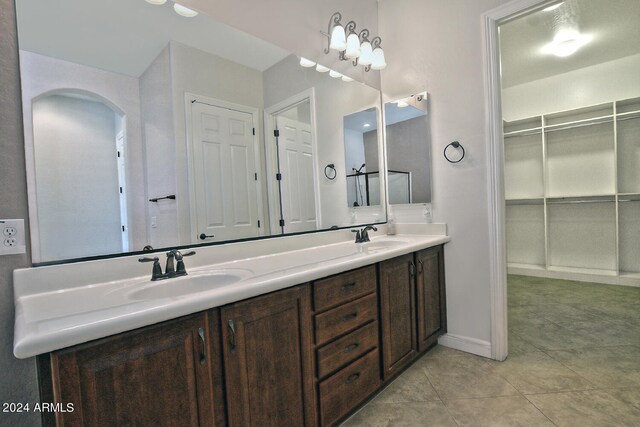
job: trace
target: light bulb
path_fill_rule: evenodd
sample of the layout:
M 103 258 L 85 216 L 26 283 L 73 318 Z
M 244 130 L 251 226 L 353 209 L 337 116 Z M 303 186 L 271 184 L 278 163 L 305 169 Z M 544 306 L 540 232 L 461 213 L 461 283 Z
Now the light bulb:
M 330 48 L 338 51 L 342 51 L 346 49 L 346 37 L 344 28 L 340 25 L 336 25 L 332 31 L 330 42 Z
M 317 64 L 316 67 L 316 71 L 321 72 L 319 73 L 324 73 L 330 71 L 330 69 L 329 68 L 324 66 L 320 64 Z
M 360 65 L 366 66 L 372 64 L 373 60 L 373 55 L 371 43 L 365 40 L 360 47 L 360 56 L 358 61 Z
M 342 76 L 342 74 L 334 70 L 330 70 L 329 73 L 329 75 L 333 78 L 341 78 Z
M 355 80 L 347 76 L 344 75 L 340 78 L 345 82 L 351 82 Z
M 160 5 L 165 4 L 167 0 L 146 0 L 146 2 L 147 2 L 154 5 Z
M 181 5 L 175 2 L 173 7 L 175 12 L 180 15 L 187 18 L 194 17 L 199 13 L 196 11 Z
M 345 57 L 350 59 L 354 59 L 359 57 L 361 53 L 361 49 L 360 42 L 358 37 L 356 33 L 352 33 L 347 37 L 346 46 Z
M 383 48 L 378 47 L 373 50 L 373 60 L 371 66 L 372 69 L 377 70 L 381 70 L 385 68 L 387 64 L 386 63 L 384 53 L 382 49 Z
M 300 65 L 303 67 L 308 68 L 312 67 L 316 65 L 316 63 L 310 60 L 303 57 L 301 57 L 300 60 Z

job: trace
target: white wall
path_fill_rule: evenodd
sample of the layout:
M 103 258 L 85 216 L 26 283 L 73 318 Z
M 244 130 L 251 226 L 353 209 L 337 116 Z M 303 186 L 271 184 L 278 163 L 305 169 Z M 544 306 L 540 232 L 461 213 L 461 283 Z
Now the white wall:
M 380 32 L 383 39 L 388 66 L 382 73 L 382 89 L 387 99 L 395 99 L 424 90 L 430 93 L 430 115 L 432 150 L 432 198 L 434 222 L 446 222 L 452 241 L 445 246 L 448 320 L 449 333 L 476 344 L 476 348 L 486 347 L 490 341 L 490 290 L 488 216 L 488 164 L 485 126 L 481 15 L 508 0 L 380 0 Z M 457 139 L 466 149 L 466 158 L 459 164 L 450 164 L 442 156 L 444 146 Z
M 567 110 L 640 96 L 640 54 L 630 56 L 519 85 L 504 88 L 502 92 L 503 114 L 504 119 L 508 121 L 544 114 Z
M 52 91 L 64 90 L 68 91 L 89 92 L 103 98 L 124 113 L 126 124 L 126 147 L 127 163 L 126 176 L 128 188 L 128 215 L 131 234 L 131 250 L 141 249 L 147 242 L 145 218 L 147 202 L 145 198 L 143 152 L 140 119 L 140 100 L 138 79 L 117 74 L 25 51 L 20 51 L 20 61 L 22 84 L 22 96 L 26 155 L 28 165 L 33 163 L 33 154 L 32 101 L 42 95 Z M 30 187 L 34 184 L 33 176 L 28 175 Z M 35 200 L 30 200 L 30 207 L 35 205 Z M 35 191 L 29 191 L 30 199 Z M 38 225 L 32 224 L 34 228 Z
M 170 55 L 168 44 L 140 77 L 141 116 L 145 158 L 147 198 L 154 198 L 175 195 L 177 185 L 175 155 L 176 148 L 175 141 Z M 156 248 L 173 246 L 179 241 L 178 230 L 177 204 L 175 200 L 165 200 L 148 204 L 147 230 L 149 238 L 149 244 Z M 156 225 L 152 226 L 154 220 Z
M 122 252 L 122 240 L 116 148 L 116 120 L 121 121 L 112 110 L 102 103 L 65 96 L 54 95 L 36 100 L 33 106 L 34 151 L 37 174 L 36 183 L 40 232 L 39 237 L 41 257 L 46 260 L 58 260 Z

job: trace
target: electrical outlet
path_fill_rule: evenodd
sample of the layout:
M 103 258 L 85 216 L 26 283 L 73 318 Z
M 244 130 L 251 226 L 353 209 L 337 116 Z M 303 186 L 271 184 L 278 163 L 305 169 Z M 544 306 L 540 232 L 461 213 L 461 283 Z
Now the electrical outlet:
M 7 219 L 1 220 L 0 218 L 0 230 L 2 230 L 2 236 L 0 236 L 0 240 L 3 244 L 0 244 L 0 255 L 18 254 L 22 254 L 26 252 L 24 220 L 22 219 Z

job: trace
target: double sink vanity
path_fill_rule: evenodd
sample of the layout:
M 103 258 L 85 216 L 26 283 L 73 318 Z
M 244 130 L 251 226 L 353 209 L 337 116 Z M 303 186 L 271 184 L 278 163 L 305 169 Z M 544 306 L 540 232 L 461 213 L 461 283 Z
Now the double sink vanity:
M 15 355 L 22 358 L 37 355 L 42 400 L 73 405 L 75 411 L 54 413 L 44 424 L 57 425 L 183 424 L 190 425 L 336 425 L 401 372 L 446 331 L 443 244 L 449 240 L 445 234 L 406 234 L 375 236 L 368 243 L 354 243 L 348 230 L 241 243 L 197 248 L 197 253 L 184 261 L 189 275 L 151 282 L 150 264 L 139 264 L 135 256 L 18 270 L 14 273 L 16 297 Z

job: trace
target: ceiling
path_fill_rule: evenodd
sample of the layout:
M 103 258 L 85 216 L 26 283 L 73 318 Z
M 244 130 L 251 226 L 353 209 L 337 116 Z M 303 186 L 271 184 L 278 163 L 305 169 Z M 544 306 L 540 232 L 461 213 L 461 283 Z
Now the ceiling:
M 191 18 L 186 18 L 174 13 L 171 1 L 159 6 L 150 4 L 143 0 L 29 0 L 16 2 L 19 44 L 21 49 L 101 69 L 131 76 L 139 77 L 167 44 L 171 41 L 176 41 L 260 71 L 267 69 L 287 56 L 289 52 L 264 41 L 201 15 Z
M 509 87 L 597 64 L 640 53 L 640 0 L 567 0 L 557 9 L 547 12 L 541 10 L 506 23 L 500 26 L 500 38 L 502 81 L 503 87 Z M 551 42 L 557 29 L 577 24 L 580 33 L 592 39 L 574 54 L 566 57 L 557 57 L 551 54 L 542 52 L 542 47 Z

